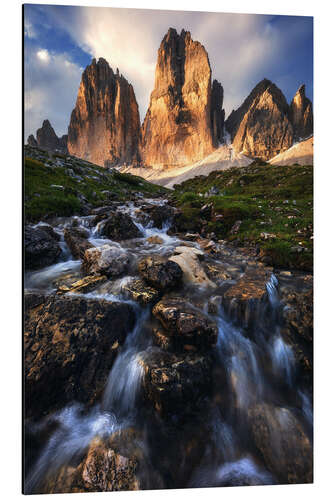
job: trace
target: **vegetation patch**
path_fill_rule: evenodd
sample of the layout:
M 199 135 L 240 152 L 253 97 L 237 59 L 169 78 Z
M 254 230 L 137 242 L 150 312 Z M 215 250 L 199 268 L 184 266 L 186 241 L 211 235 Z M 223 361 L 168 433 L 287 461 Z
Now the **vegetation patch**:
M 176 186 L 172 196 L 173 201 L 181 211 L 177 219 L 178 231 L 196 231 L 207 234 L 213 232 L 218 239 L 222 239 L 240 246 L 248 245 L 257 247 L 259 255 L 274 266 L 310 270 L 313 266 L 313 166 L 273 166 L 260 162 L 254 162 L 246 167 L 232 168 L 225 171 L 213 172 L 207 176 L 200 176 L 186 181 Z M 205 205 L 212 208 L 206 210 Z
M 58 153 L 52 155 L 38 148 L 33 148 L 25 146 L 24 176 L 25 217 L 27 221 L 36 221 L 52 216 L 68 216 L 82 214 L 88 209 L 106 204 L 112 200 L 125 201 L 141 192 L 143 196 L 165 196 L 170 190 L 146 181 L 139 177 L 128 174 L 122 174 L 114 169 L 109 170 L 71 156 L 68 156 Z

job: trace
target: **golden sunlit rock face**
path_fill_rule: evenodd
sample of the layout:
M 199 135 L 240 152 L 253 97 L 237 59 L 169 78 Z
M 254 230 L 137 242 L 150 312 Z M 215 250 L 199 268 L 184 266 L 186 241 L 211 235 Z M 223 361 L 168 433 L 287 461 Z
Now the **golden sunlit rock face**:
M 291 119 L 294 127 L 294 131 L 295 139 L 306 138 L 310 136 L 313 132 L 313 119 L 312 104 L 310 100 L 306 97 L 305 92 L 305 85 L 302 85 L 298 90 L 295 95 L 291 103 Z
M 68 150 L 70 154 L 102 166 L 111 166 L 117 164 L 132 164 L 138 161 L 138 146 L 140 130 L 140 123 L 138 107 L 133 88 L 119 72 L 114 73 L 107 62 L 101 58 L 96 62 L 95 58 L 85 70 L 82 76 L 75 107 L 72 113 L 68 133 Z
M 233 111 L 226 122 L 227 129 L 231 136 L 233 147 L 238 152 L 242 152 L 251 157 L 256 157 L 266 161 L 278 154 L 288 149 L 293 144 L 293 128 L 289 116 L 289 106 L 283 94 L 277 86 L 268 80 L 264 79 L 255 87 L 237 111 Z
M 221 133 L 221 126 L 215 123 L 215 136 L 213 131 L 214 127 L 211 122 L 219 120 L 218 112 L 222 113 L 223 88 L 216 81 L 214 104 L 220 108 L 215 114 L 212 108 L 212 96 L 211 69 L 206 49 L 198 42 L 192 40 L 190 33 L 183 30 L 179 35 L 175 29 L 170 28 L 160 45 L 155 75 L 155 86 L 150 98 L 150 103 L 142 129 L 142 142 L 141 155 L 144 164 L 148 166 L 164 166 L 169 167 L 189 164 L 203 158 L 212 152 Z

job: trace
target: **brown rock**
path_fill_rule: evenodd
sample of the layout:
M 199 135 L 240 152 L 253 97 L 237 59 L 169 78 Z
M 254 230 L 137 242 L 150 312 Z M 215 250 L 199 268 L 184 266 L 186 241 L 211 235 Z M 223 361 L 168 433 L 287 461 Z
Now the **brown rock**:
M 306 97 L 305 92 L 305 86 L 303 83 L 297 91 L 291 103 L 290 107 L 291 115 L 291 119 L 294 129 L 294 136 L 295 140 L 303 139 L 309 137 L 313 132 L 313 119 L 312 104 L 310 100 Z
M 150 285 L 158 290 L 163 291 L 177 287 L 181 282 L 182 276 L 183 274 L 181 269 L 178 264 L 159 256 L 155 255 L 141 259 L 138 263 L 138 270 L 141 277 Z
M 117 164 L 130 164 L 138 161 L 138 145 L 140 129 L 140 121 L 138 107 L 133 88 L 123 76 L 113 72 L 106 60 L 100 58 L 97 63 L 95 59 L 83 72 L 75 107 L 72 113 L 68 133 L 68 149 L 70 154 L 85 159 L 102 166 L 111 166 Z
M 39 227 L 26 226 L 24 229 L 24 241 L 25 263 L 26 269 L 38 269 L 55 263 L 61 254 L 61 249 L 57 241 L 46 231 Z
M 231 136 L 233 146 L 237 152 L 242 152 L 251 157 L 259 158 L 266 161 L 278 154 L 286 150 L 292 145 L 293 139 L 293 127 L 289 117 L 289 107 L 285 98 L 280 89 L 269 80 L 264 79 L 257 85 L 239 108 L 231 113 L 226 122 L 226 127 Z
M 59 295 L 44 295 L 28 292 L 25 296 L 25 313 L 24 332 L 25 408 L 26 416 L 39 417 L 74 400 L 85 403 L 92 403 L 101 396 L 110 370 L 117 353 L 111 346 L 116 342 L 122 345 L 127 333 L 134 327 L 135 315 L 131 306 L 127 304 L 102 300 L 87 299 L 81 296 Z
M 142 234 L 129 215 L 119 212 L 114 212 L 105 222 L 102 229 L 102 234 L 106 236 L 110 239 L 116 241 L 120 241 L 135 238 L 139 238 Z
M 139 279 L 140 280 L 135 280 L 131 281 L 123 286 L 123 291 L 128 294 L 131 299 L 136 301 L 140 303 L 141 305 L 146 306 L 146 305 L 156 303 L 160 296 L 160 292 L 152 287 L 146 285 L 145 282 Z
M 268 297 L 266 285 L 271 276 L 271 268 L 248 268 L 243 276 L 238 280 L 236 284 L 231 286 L 223 295 L 223 304 L 228 311 L 232 318 L 246 327 L 251 326 L 261 308 L 261 305 L 268 300 Z
M 158 53 L 158 57 L 155 75 L 155 86 L 150 98 L 149 106 L 142 129 L 142 158 L 145 165 L 174 166 L 185 165 L 200 160 L 212 152 L 214 148 L 215 138 L 212 132 L 212 120 L 216 125 L 216 135 L 218 131 L 220 94 L 214 90 L 214 108 L 212 112 L 211 95 L 211 69 L 206 49 L 198 42 L 192 40 L 190 32 L 182 31 L 179 36 L 175 29 L 170 28 L 161 43 Z
M 182 414 L 189 413 L 197 408 L 202 398 L 206 396 L 210 389 L 211 385 L 211 359 L 206 356 L 195 354 L 174 354 L 154 349 L 152 349 L 140 354 L 140 362 L 144 369 L 144 393 L 147 400 L 153 405 L 155 410 L 163 416 L 171 414 Z
M 92 291 L 107 280 L 105 276 L 87 276 L 83 278 L 72 282 L 69 286 L 65 284 L 60 285 L 56 293 L 68 293 L 66 292 L 75 293 L 88 293 Z
M 88 241 L 87 236 L 88 238 L 88 233 L 85 229 L 79 228 L 65 228 L 64 233 L 64 238 L 72 254 L 75 259 L 83 259 L 86 250 L 94 247 L 94 245 Z
M 84 253 L 82 265 L 82 270 L 87 274 L 103 274 L 109 277 L 116 277 L 121 275 L 127 268 L 129 264 L 129 258 L 124 250 L 123 251 L 116 246 L 106 244 L 96 248 L 88 248 Z
M 182 346 L 187 345 L 191 345 L 201 349 L 206 349 L 216 344 L 217 340 L 217 328 L 215 324 L 201 312 L 191 307 L 183 298 L 174 297 L 172 298 L 164 298 L 154 306 L 153 311 L 154 316 L 160 321 L 164 328 L 167 335 L 175 337 L 175 343 Z
M 260 404 L 249 410 L 250 425 L 255 443 L 263 456 L 267 467 L 279 480 L 282 483 L 309 483 L 313 482 L 313 451 L 311 442 L 301 425 L 291 411 L 286 408 L 275 407 L 264 404 Z

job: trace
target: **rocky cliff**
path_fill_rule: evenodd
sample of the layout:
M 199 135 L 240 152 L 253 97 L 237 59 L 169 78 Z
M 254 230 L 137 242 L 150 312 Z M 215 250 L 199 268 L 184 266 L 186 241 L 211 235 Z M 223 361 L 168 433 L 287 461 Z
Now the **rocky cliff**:
M 199 160 L 212 152 L 222 133 L 222 126 L 219 122 L 222 112 L 223 89 L 218 82 L 214 83 L 212 93 L 211 76 L 211 70 L 207 52 L 199 42 L 192 40 L 190 32 L 182 30 L 179 35 L 175 29 L 170 28 L 162 41 L 159 49 L 155 77 L 155 86 L 150 98 L 149 106 L 142 129 L 142 158 L 145 165 L 162 166 L 174 166 L 185 165 Z
M 313 132 L 313 119 L 312 104 L 310 100 L 306 97 L 305 92 L 305 86 L 304 84 L 299 87 L 291 103 L 290 108 L 290 113 L 291 119 L 294 129 L 294 139 L 297 140 L 306 138 L 310 136 Z
M 39 147 L 47 150 L 54 151 L 58 150 L 60 151 L 67 152 L 67 135 L 63 135 L 62 137 L 58 138 L 53 128 L 48 120 L 44 120 L 41 128 L 38 129 L 36 133 L 36 138 L 31 134 L 28 138 L 27 142 L 30 146 Z
M 68 149 L 71 154 L 80 158 L 85 159 L 102 166 L 110 166 L 117 164 L 137 163 L 138 159 L 138 146 L 140 130 L 140 123 L 138 107 L 132 85 L 118 72 L 114 72 L 105 59 L 101 58 L 97 62 L 95 58 L 83 73 L 79 89 L 75 108 L 72 112 L 68 133 Z
M 226 127 L 231 136 L 234 149 L 238 152 L 242 152 L 252 157 L 256 157 L 267 160 L 280 153 L 286 150 L 292 145 L 294 132 L 290 117 L 289 107 L 283 94 L 279 88 L 269 80 L 264 79 L 256 86 L 238 109 L 232 112 L 226 122 Z

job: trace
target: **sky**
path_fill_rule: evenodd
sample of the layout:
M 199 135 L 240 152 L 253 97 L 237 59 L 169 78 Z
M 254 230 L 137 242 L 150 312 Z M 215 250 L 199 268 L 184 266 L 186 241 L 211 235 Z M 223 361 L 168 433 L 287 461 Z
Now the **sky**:
M 240 105 L 256 84 L 265 77 L 271 80 L 282 90 L 289 103 L 301 84 L 305 83 L 307 96 L 313 100 L 313 17 L 213 13 L 201 12 L 63 6 L 30 4 L 24 6 L 24 77 L 25 139 L 40 127 L 44 119 L 49 119 L 59 137 L 67 132 L 71 112 L 74 107 L 82 72 L 92 59 L 102 57 L 106 59 L 114 70 L 118 69 L 133 86 L 139 107 L 141 122 L 144 118 L 149 104 L 150 93 L 153 89 L 158 48 L 169 27 L 190 31 L 193 40 L 198 40 L 207 50 L 212 71 L 212 79 L 217 79 L 224 87 L 224 106 L 227 116 Z

